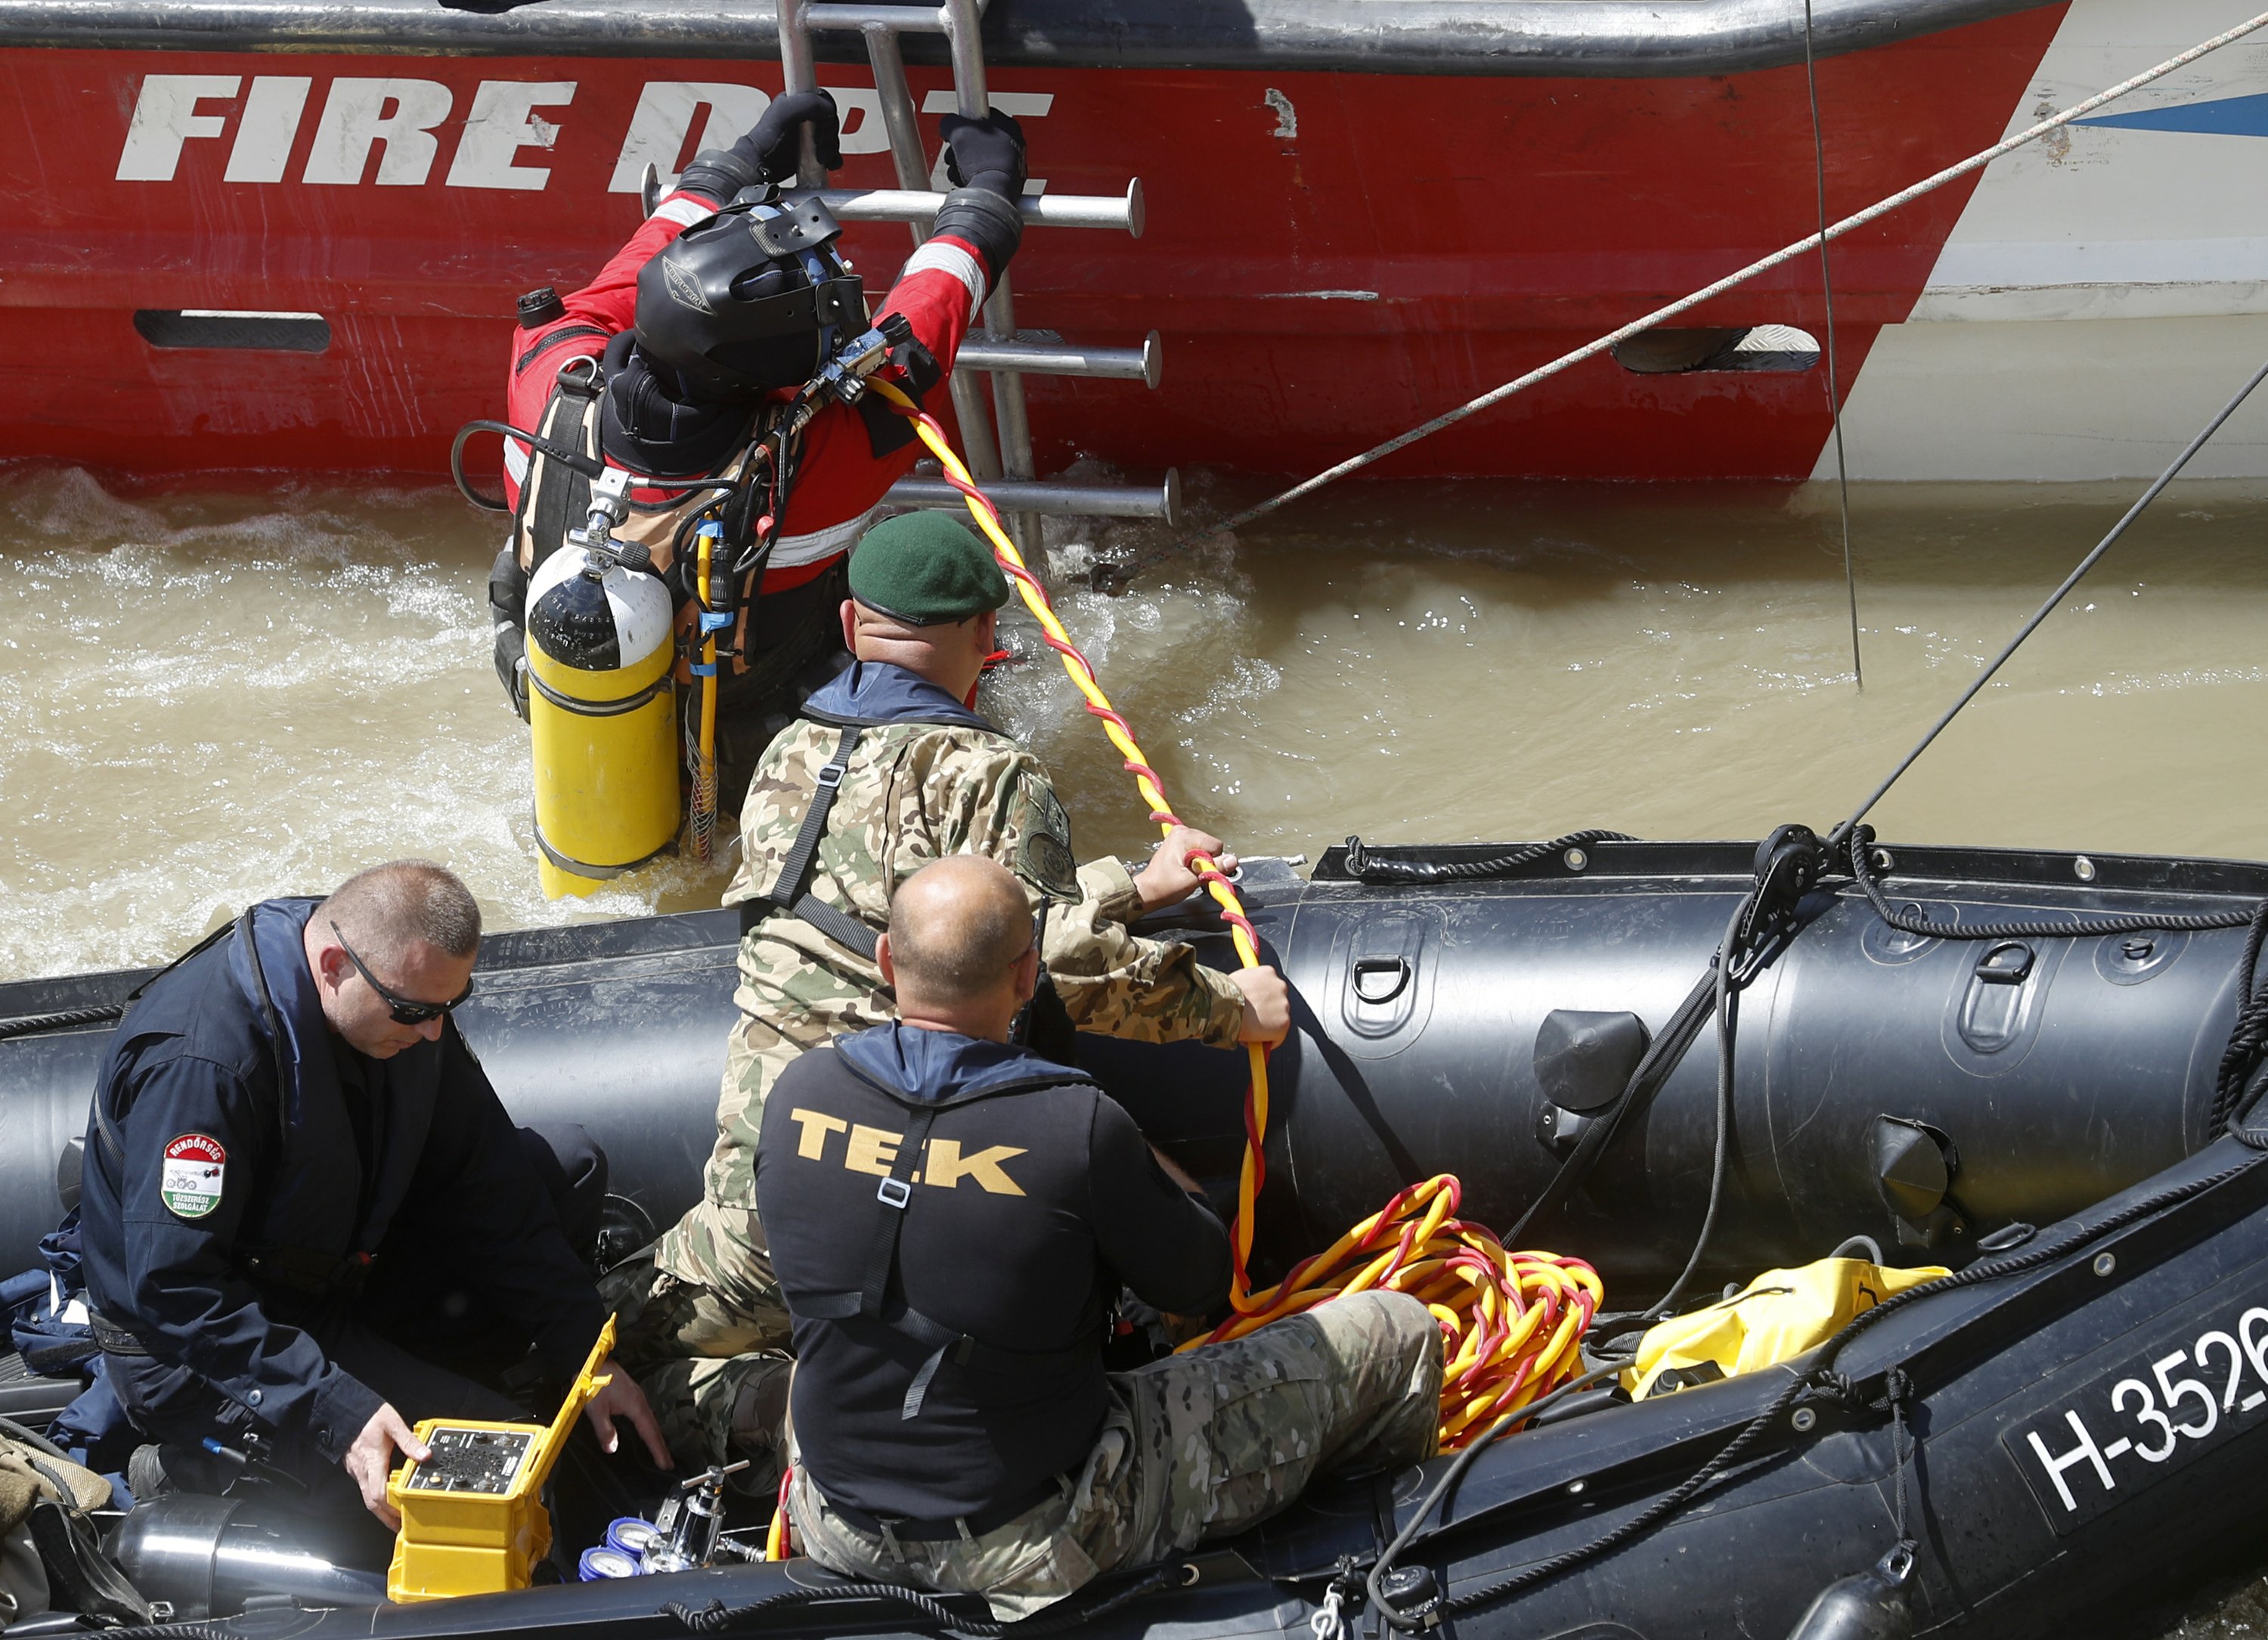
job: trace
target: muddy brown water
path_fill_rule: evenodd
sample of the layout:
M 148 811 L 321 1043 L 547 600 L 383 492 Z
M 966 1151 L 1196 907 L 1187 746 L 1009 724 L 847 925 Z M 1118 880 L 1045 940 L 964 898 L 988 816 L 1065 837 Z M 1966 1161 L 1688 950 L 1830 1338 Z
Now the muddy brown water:
M 1167 561 L 1116 598 L 1086 590 L 1072 573 L 1094 551 L 1119 557 L 1158 543 L 1150 526 L 1054 531 L 1063 612 L 1189 817 L 1252 853 L 1309 853 L 1352 832 L 1381 841 L 1533 838 L 1597 825 L 1653 837 L 1750 838 L 1786 819 L 1824 826 L 1845 812 L 2131 499 L 2132 487 L 1868 487 L 1856 491 L 1854 525 L 1866 689 L 1855 689 L 1832 496 L 1815 490 L 1433 484 L 1347 487 L 1211 549 Z M 251 898 L 321 889 L 360 865 L 413 853 L 445 860 L 471 882 L 497 927 L 712 904 L 723 871 L 667 861 L 588 900 L 546 903 L 534 884 L 526 730 L 505 707 L 489 663 L 482 589 L 496 527 L 442 490 L 292 486 L 229 493 L 125 494 L 77 471 L 0 476 L 0 978 L 158 961 Z M 1876 812 L 1884 838 L 2268 857 L 2268 499 L 2199 483 L 2168 495 Z M 990 685 L 989 707 L 1055 767 L 1084 853 L 1137 851 L 1153 837 L 1117 760 L 1024 621 L 1014 639 L 1030 656 Z M 1219 483 L 1197 485 L 1201 505 L 1238 499 Z
M 1653 837 L 1752 838 L 1784 820 L 1828 826 L 1852 805 L 2126 505 L 2137 486 L 1859 486 L 1852 499 L 1866 688 L 1856 689 L 1832 491 L 1729 487 L 1459 484 L 1349 486 L 1154 569 L 1116 598 L 1083 588 L 1083 565 L 1158 546 L 1152 527 L 1050 527 L 1062 610 L 1187 816 L 1253 853 L 1313 853 L 1352 832 L 1378 842 L 1529 839 L 1598 825 Z M 177 494 L 126 491 L 76 470 L 0 476 L 0 979 L 162 961 L 224 914 L 268 894 L 320 891 L 359 866 L 411 853 L 441 859 L 468 878 L 497 927 L 712 905 L 728 868 L 666 862 L 587 900 L 546 903 L 534 885 L 525 729 L 504 705 L 489 661 L 482 585 L 498 531 L 445 490 L 291 484 Z M 2198 482 L 2171 491 L 1875 813 L 1884 838 L 2268 858 L 2268 493 Z M 1083 853 L 1134 853 L 1153 838 L 1123 769 L 1025 621 L 1011 626 L 1027 658 L 990 683 L 988 707 L 1054 766 Z M 2268 1589 L 2257 1576 L 2209 1589 L 2162 1631 L 2186 1639 L 2260 1631 Z M 1200 479 L 1192 493 L 1218 514 L 1248 496 L 1234 484 Z

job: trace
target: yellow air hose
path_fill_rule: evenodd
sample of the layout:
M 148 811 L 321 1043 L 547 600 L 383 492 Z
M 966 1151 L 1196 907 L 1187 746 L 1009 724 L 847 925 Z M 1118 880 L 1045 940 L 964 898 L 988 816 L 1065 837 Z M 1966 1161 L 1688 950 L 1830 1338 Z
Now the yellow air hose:
M 1454 1175 L 1441 1174 L 1407 1187 L 1322 1253 L 1299 1263 L 1277 1284 L 1255 1292 L 1248 1275 L 1258 1195 L 1263 1185 L 1269 1091 L 1266 1051 L 1253 1045 L 1236 1217 L 1232 1229 L 1232 1316 L 1219 1329 L 1182 1348 L 1232 1339 L 1345 1293 L 1375 1289 L 1409 1293 L 1425 1304 L 1443 1327 L 1445 1363 L 1440 1425 L 1440 1450 L 1454 1451 L 1583 1370 L 1578 1344 L 1602 1300 L 1601 1278 L 1584 1261 L 1541 1252 L 1507 1251 L 1486 1227 L 1455 1217 L 1462 1186 Z M 936 421 L 890 382 L 872 378 L 867 384 L 907 415 L 956 490 L 1093 715 L 1121 754 L 1152 818 L 1167 834 L 1180 823 L 1125 720 L 1112 707 L 1087 660 L 1071 641 L 1042 587 Z M 1193 853 L 1187 861 L 1218 904 L 1244 966 L 1261 964 L 1258 940 L 1233 887 L 1211 859 Z
M 696 596 L 701 643 L 698 661 L 691 669 L 702 689 L 698 735 L 693 773 L 689 830 L 692 856 L 698 863 L 708 864 L 714 856 L 714 831 L 718 810 L 718 779 L 715 755 L 715 731 L 719 680 L 717 669 L 716 625 L 709 620 L 712 554 L 721 537 L 721 527 L 712 522 L 701 525 L 697 532 Z

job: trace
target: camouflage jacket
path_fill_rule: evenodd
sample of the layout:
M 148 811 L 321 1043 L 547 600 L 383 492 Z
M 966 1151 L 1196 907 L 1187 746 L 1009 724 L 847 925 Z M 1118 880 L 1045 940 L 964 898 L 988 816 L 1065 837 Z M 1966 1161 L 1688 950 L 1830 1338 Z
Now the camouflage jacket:
M 1235 1045 L 1243 1016 L 1242 995 L 1226 976 L 1199 964 L 1189 945 L 1135 936 L 1124 925 L 1142 912 L 1141 899 L 1126 868 L 1114 859 L 1075 868 L 1067 817 L 1042 765 L 1010 738 L 912 674 L 882 663 L 864 663 L 814 697 L 808 715 L 783 731 L 763 755 L 742 806 L 742 861 L 724 900 L 734 905 L 770 894 L 847 721 L 866 721 L 837 792 L 808 892 L 880 931 L 896 886 L 929 861 L 963 852 L 990 855 L 1020 878 L 1035 913 L 1049 901 L 1042 958 L 1071 1020 L 1082 1029 L 1142 1041 Z M 831 1001 L 855 988 L 886 1018 L 890 1010 L 877 967 L 799 919 L 774 912 L 741 940 L 740 1002 L 745 1012 L 770 1013 L 814 986 Z

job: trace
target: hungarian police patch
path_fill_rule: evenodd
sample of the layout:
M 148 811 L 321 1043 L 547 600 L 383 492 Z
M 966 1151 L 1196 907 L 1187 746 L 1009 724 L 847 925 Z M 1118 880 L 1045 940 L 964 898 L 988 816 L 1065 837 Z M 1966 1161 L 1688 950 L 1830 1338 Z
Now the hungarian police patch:
M 173 1137 L 165 1147 L 159 1193 L 164 1205 L 177 1216 L 191 1220 L 209 1215 L 221 1204 L 226 1156 L 224 1147 L 210 1135 L 192 1133 Z

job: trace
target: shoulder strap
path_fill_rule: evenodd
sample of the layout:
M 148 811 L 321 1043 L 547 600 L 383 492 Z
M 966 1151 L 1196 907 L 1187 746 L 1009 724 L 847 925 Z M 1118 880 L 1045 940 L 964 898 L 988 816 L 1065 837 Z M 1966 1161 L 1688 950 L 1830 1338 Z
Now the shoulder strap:
M 222 924 L 209 932 L 195 944 L 129 991 L 124 1001 L 129 1011 L 156 982 L 237 932 L 241 920 Z M 92 1104 L 97 1136 L 115 1165 L 125 1156 L 122 1141 L 104 1097 L 104 1090 L 99 1087 Z M 125 1030 L 122 1017 L 119 1030 Z
M 195 945 L 180 954 L 129 992 L 125 1000 L 129 1003 L 138 1001 L 157 981 L 236 932 L 238 922 L 234 919 L 210 930 Z
M 283 1155 L 289 1138 L 291 1076 L 284 1048 L 284 1035 L 255 943 L 253 922 L 255 907 L 247 907 L 237 925 L 270 1038 L 272 1060 L 276 1077 L 276 1115 L 278 1125 L 278 1156 Z
M 538 450 L 532 454 L 528 482 L 523 488 L 522 506 L 527 516 L 526 550 L 521 568 L 531 574 L 564 542 L 566 529 L 580 521 L 590 503 L 590 481 Z M 549 438 L 589 454 L 597 454 L 597 410 L 602 378 L 597 362 L 590 360 L 587 371 L 574 367 L 587 361 L 578 359 L 561 371 L 540 431 Z M 527 506 L 527 490 L 535 492 L 532 509 Z
M 867 925 L 812 896 L 807 890 L 816 864 L 816 853 L 850 757 L 864 733 L 861 726 L 845 726 L 830 760 L 820 772 L 815 793 L 770 895 L 744 904 L 741 926 L 744 934 L 771 912 L 783 911 L 806 922 L 831 939 L 872 962 L 876 955 L 877 935 Z
M 846 1320 L 857 1316 L 880 1322 L 931 1350 L 902 1399 L 901 1421 L 909 1421 L 919 1415 L 929 1387 L 946 1360 L 982 1370 L 1008 1373 L 1056 1371 L 1085 1359 L 1097 1346 L 1090 1337 L 1065 1349 L 1048 1351 L 1008 1350 L 987 1344 L 937 1320 L 902 1301 L 895 1316 L 887 1313 L 891 1288 L 903 1286 L 897 1277 L 898 1251 L 914 1173 L 918 1167 L 939 1107 L 929 1104 L 913 1111 L 889 1174 L 877 1183 L 873 1219 L 858 1291 L 791 1296 L 790 1311 L 808 1319 Z
M 936 1105 L 925 1104 L 913 1111 L 889 1174 L 879 1181 L 874 1196 L 883 1210 L 875 1215 L 861 1278 L 859 1313 L 871 1319 L 881 1319 L 886 1296 L 895 1267 L 905 1209 L 911 1198 L 911 1178 L 917 1168 L 938 1112 Z

